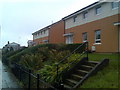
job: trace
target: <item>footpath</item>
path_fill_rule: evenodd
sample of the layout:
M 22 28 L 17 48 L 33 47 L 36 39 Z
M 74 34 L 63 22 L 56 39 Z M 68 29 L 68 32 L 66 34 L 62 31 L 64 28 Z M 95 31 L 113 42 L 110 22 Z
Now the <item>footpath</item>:
M 16 78 L 11 72 L 8 68 L 8 66 L 7 68 L 4 64 L 3 66 L 2 62 L 0 58 L 0 90 L 3 89 L 7 89 L 20 88 L 19 83 L 18 85 L 18 80 Z

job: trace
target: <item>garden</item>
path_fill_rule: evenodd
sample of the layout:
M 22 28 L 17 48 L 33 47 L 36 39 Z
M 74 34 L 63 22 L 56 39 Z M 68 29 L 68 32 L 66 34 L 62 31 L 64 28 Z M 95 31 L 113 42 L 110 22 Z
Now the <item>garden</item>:
M 54 84 L 52 83 L 56 82 L 56 64 L 60 62 L 64 57 L 68 55 L 76 48 L 82 44 L 67 44 L 69 45 L 63 44 L 44 44 L 42 45 L 38 45 L 33 47 L 25 48 L 21 49 L 17 51 L 13 51 L 5 53 L 3 51 L 2 60 L 4 64 L 5 64 L 12 69 L 13 68 L 13 63 L 16 63 L 22 66 L 23 67 L 31 70 L 33 74 L 40 74 L 40 79 L 45 81 L 46 82 L 50 84 Z M 110 59 L 109 65 L 104 68 L 104 69 L 100 71 L 95 75 L 91 76 L 89 79 L 84 82 L 85 83 L 78 88 L 118 88 L 119 84 L 118 78 L 119 74 L 118 70 L 120 70 L 118 59 L 118 54 L 103 54 L 89 53 L 89 60 L 95 61 L 99 61 L 103 59 L 103 58 L 107 58 Z M 69 57 L 61 64 L 60 63 L 59 70 L 61 71 L 65 69 L 68 65 L 68 63 L 70 63 L 74 61 L 76 57 L 79 57 L 81 52 L 82 53 L 85 49 L 85 47 L 78 49 L 79 52 L 74 53 Z M 24 82 L 20 82 L 23 88 L 24 87 L 25 87 L 23 83 Z M 32 86 L 35 88 L 35 85 Z M 27 78 L 26 79 L 27 81 Z
M 2 59 L 3 57 L 3 63 L 10 67 L 12 69 L 13 67 L 14 69 L 13 64 L 16 63 L 23 67 L 31 70 L 33 74 L 40 74 L 40 79 L 41 79 L 50 84 L 54 84 L 52 83 L 56 82 L 56 64 L 60 62 L 63 58 L 71 53 L 75 49 L 82 44 L 67 44 L 69 45 L 63 44 L 46 44 L 44 45 L 39 45 L 32 47 L 26 48 L 16 51 L 12 51 L 7 53 L 3 53 Z M 76 57 L 80 56 L 80 52 L 81 54 L 84 50 L 85 48 L 85 44 L 82 48 L 78 49 L 78 51 L 74 53 L 69 57 L 61 64 L 60 63 L 59 70 L 60 71 L 61 71 L 65 69 L 68 65 L 68 63 L 70 63 L 75 60 Z

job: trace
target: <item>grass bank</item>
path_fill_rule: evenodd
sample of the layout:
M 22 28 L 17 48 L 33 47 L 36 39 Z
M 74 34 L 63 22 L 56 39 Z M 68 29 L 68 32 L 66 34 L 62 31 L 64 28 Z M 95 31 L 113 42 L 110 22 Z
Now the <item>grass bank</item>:
M 118 65 L 119 63 L 118 54 L 89 54 L 89 60 L 98 61 L 103 60 L 101 59 L 106 58 L 110 59 L 109 64 L 108 66 L 107 66 L 103 69 L 99 71 L 99 72 L 92 76 L 87 79 L 83 84 L 84 85 L 80 85 L 82 86 L 78 88 L 117 88 L 119 87 L 119 83 L 118 79 L 119 81 L 118 75 L 119 77 L 119 71 L 117 70 L 120 70 L 120 66 Z

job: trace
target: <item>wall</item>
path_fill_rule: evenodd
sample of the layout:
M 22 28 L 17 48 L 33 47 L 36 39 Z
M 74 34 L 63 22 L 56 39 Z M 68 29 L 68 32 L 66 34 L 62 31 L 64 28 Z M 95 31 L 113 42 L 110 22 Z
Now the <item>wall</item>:
M 64 31 L 64 22 L 65 21 L 61 20 L 57 22 L 52 25 L 51 24 L 49 35 L 49 43 L 64 43 L 64 35 L 63 37 Z
M 95 8 L 98 6 L 100 5 L 98 5 L 94 7 L 84 11 L 88 11 L 88 17 L 85 19 L 83 19 L 83 12 L 81 12 L 81 13 L 77 15 L 77 21 L 75 22 L 73 22 L 73 17 L 69 18 L 70 19 L 65 20 L 65 29 L 71 28 L 76 26 L 84 24 L 90 22 L 101 19 L 107 17 L 117 14 L 118 14 L 118 8 L 116 9 L 112 9 L 112 7 L 111 2 L 107 2 L 106 4 L 105 2 L 101 4 L 100 3 L 101 7 L 101 14 L 97 15 L 95 13 Z
M 49 35 L 49 29 L 47 27 L 45 30 L 41 30 L 35 34 L 33 34 L 33 39 L 37 39 L 41 38 L 46 37 Z M 41 34 L 41 32 L 42 32 L 42 33 Z
M 48 40 L 48 35 L 47 37 L 37 38 L 39 39 L 34 39 L 33 42 L 35 42 L 35 45 L 40 44 L 44 44 L 43 40 Z
M 67 29 L 66 29 L 65 33 L 68 33 L 72 32 L 74 33 L 73 38 L 73 42 L 76 43 L 82 43 L 82 34 L 83 32 L 87 32 L 88 34 L 89 49 L 91 49 L 91 45 L 92 46 L 94 45 L 96 48 L 96 52 L 118 52 L 118 30 L 117 26 L 114 26 L 113 24 L 114 22 L 118 22 L 118 15 L 115 15 L 111 16 L 101 19 L 91 22 L 81 25 L 78 25 L 78 26 Z M 95 37 L 94 33 L 96 29 L 97 30 L 100 29 L 101 31 L 101 44 L 97 45 L 94 44 Z

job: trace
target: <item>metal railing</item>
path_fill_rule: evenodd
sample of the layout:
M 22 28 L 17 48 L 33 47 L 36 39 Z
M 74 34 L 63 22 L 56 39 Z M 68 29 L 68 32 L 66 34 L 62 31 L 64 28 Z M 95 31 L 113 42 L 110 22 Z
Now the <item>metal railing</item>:
M 80 59 L 82 55 L 83 56 L 85 53 L 88 60 L 88 42 L 84 42 L 86 43 L 83 43 L 80 45 L 74 50 L 69 54 L 62 59 L 61 61 L 56 64 L 56 68 L 57 78 L 57 83 L 58 81 L 60 85 L 60 82 L 63 82 L 61 81 L 60 80 L 60 76 L 64 71 L 66 71 L 72 64 L 73 66 L 73 62 L 74 63 L 79 59 Z M 67 65 L 66 68 L 61 71 L 59 70 L 60 64 L 61 64 L 65 61 L 72 55 L 77 52 L 79 51 L 77 50 L 80 50 L 82 48 L 85 47 L 83 51 L 81 52 L 79 56 L 75 58 L 76 59 L 72 61 L 72 62 L 68 63 L 68 67 Z
M 34 75 L 30 69 L 23 68 L 23 67 L 15 63 L 13 64 L 14 66 L 13 72 L 15 75 L 19 80 L 20 81 L 22 81 L 24 87 L 22 88 L 28 88 L 30 90 L 32 88 L 36 88 L 38 90 L 41 88 L 49 88 L 53 90 L 56 90 L 56 88 L 49 84 L 40 79 L 40 75 L 39 74 L 35 75 Z

